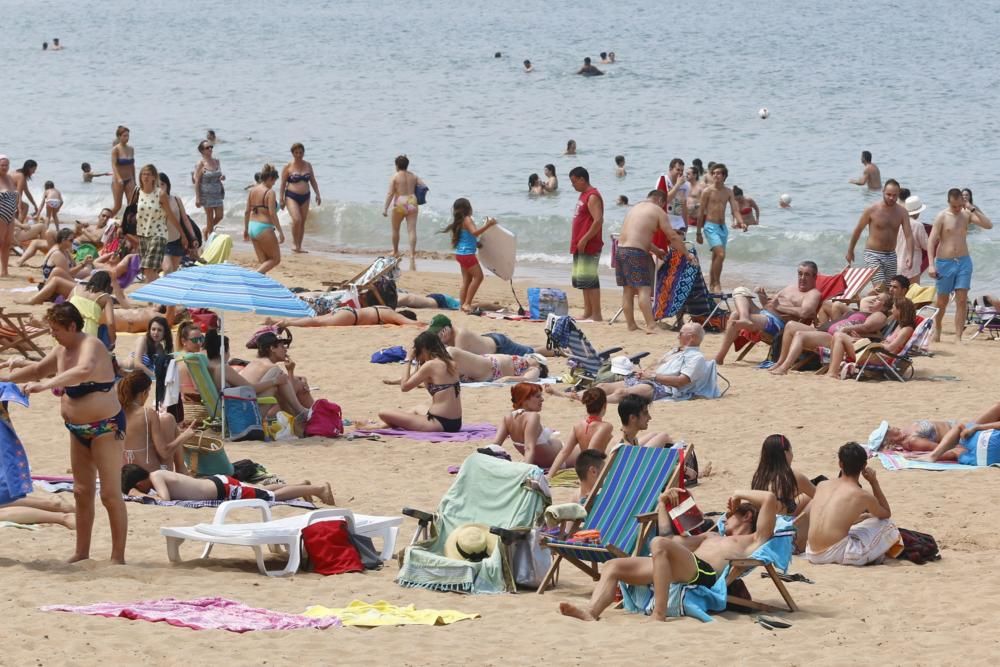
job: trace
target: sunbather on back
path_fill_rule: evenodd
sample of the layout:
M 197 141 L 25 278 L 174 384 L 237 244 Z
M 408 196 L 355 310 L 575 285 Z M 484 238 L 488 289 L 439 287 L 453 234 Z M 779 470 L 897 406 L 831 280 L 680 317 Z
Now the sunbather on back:
M 476 354 L 454 347 L 448 347 L 447 351 L 454 361 L 462 382 L 508 382 L 514 380 L 533 380 L 548 377 L 547 362 L 541 354 L 533 353 L 523 357 L 505 354 Z
M 891 510 L 878 482 L 875 471 L 867 466 L 868 454 L 858 443 L 850 442 L 841 447 L 838 453 L 841 475 L 838 479 L 822 482 L 817 486 L 815 496 L 808 509 L 809 525 L 805 558 L 815 564 L 836 564 L 860 566 L 883 561 L 885 553 L 899 540 L 899 532 L 891 520 Z M 858 482 L 861 475 L 870 483 L 872 492 L 865 491 Z
M 193 477 L 166 470 L 157 470 L 150 472 L 135 464 L 127 464 L 122 467 L 122 492 L 127 495 L 133 488 L 145 496 L 154 490 L 158 499 L 167 501 L 174 500 L 218 500 L 261 499 L 274 502 L 301 498 L 312 500 L 314 496 L 327 505 L 334 505 L 335 501 L 330 483 L 314 484 L 253 486 L 226 475 L 214 475 L 202 477 Z
M 554 356 L 554 351 L 548 349 L 544 342 L 534 345 L 527 345 L 513 340 L 503 333 L 495 332 L 480 334 L 468 329 L 455 327 L 447 316 L 439 314 L 433 317 L 428 328 L 430 332 L 438 334 L 444 345 L 458 348 L 478 355 L 493 354 L 515 355 L 523 357 L 535 353 L 545 356 Z
M 905 427 L 896 427 L 888 426 L 881 439 L 876 442 L 870 442 L 869 446 L 875 445 L 884 450 L 894 450 L 906 452 L 930 452 L 936 449 L 946 435 L 958 422 L 954 420 L 939 421 L 923 419 L 916 421 Z
M 912 457 L 917 459 L 931 461 L 952 460 L 965 465 L 992 465 L 1000 462 L 1000 404 L 999 402 L 974 421 L 954 424 L 943 436 L 939 445 L 928 453 Z

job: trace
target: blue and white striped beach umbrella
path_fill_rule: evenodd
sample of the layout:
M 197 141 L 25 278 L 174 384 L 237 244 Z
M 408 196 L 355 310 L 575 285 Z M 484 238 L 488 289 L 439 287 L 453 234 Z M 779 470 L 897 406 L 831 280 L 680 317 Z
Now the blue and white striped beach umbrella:
M 306 317 L 315 315 L 314 311 L 301 299 L 280 283 L 267 276 L 234 264 L 211 264 L 184 268 L 160 278 L 128 295 L 128 299 L 165 305 L 181 305 L 191 308 L 207 308 L 225 311 L 248 312 L 279 317 Z

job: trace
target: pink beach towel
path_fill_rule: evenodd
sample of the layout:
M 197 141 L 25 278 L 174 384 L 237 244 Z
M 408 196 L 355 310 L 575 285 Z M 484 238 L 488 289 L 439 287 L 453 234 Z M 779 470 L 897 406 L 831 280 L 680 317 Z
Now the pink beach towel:
M 388 428 L 374 429 L 358 429 L 354 433 L 360 435 L 370 435 L 374 434 L 392 437 L 399 437 L 432 442 L 465 442 L 492 439 L 496 436 L 496 426 L 486 423 L 468 424 L 463 426 L 460 431 L 452 433 L 446 432 L 434 432 L 410 431 L 403 429 Z
M 222 598 L 203 598 L 188 600 L 179 600 L 172 597 L 163 599 L 122 604 L 114 603 L 99 603 L 81 606 L 65 605 L 53 605 L 41 607 L 41 611 L 63 611 L 89 615 L 116 617 L 153 622 L 165 622 L 171 625 L 199 630 L 216 629 L 239 633 L 261 630 L 284 630 L 306 628 L 322 629 L 342 626 L 338 617 L 312 618 L 297 614 L 290 614 L 259 608 L 254 608 L 235 601 Z

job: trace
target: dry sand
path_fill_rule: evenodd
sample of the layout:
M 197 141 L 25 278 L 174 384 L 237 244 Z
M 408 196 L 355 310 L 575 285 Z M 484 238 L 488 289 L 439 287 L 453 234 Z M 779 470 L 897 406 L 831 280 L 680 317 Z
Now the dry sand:
M 398 567 L 391 561 L 381 572 L 327 577 L 305 573 L 284 580 L 259 576 L 249 548 L 218 547 L 210 560 L 170 565 L 158 527 L 209 521 L 213 511 L 129 505 L 128 566 L 108 565 L 109 535 L 104 509 L 98 507 L 92 561 L 67 566 L 73 534 L 55 525 L 35 532 L 0 529 L 0 582 L 6 641 L 4 664 L 181 663 L 199 657 L 250 663 L 500 664 L 682 662 L 802 664 L 810 663 L 943 664 L 986 662 L 998 644 L 976 636 L 981 628 L 990 635 L 999 587 L 989 583 L 1000 564 L 1000 540 L 993 522 L 1000 495 L 995 469 L 947 473 L 877 470 L 899 525 L 932 533 L 942 546 L 943 560 L 923 566 L 901 563 L 859 569 L 811 565 L 796 557 L 792 568 L 817 582 L 788 584 L 802 611 L 788 616 L 793 628 L 767 632 L 745 615 L 724 613 L 707 625 L 688 618 L 662 625 L 613 609 L 599 623 L 585 625 L 557 614 L 559 600 L 586 601 L 593 583 L 571 567 L 564 567 L 558 588 L 542 595 L 463 596 L 405 589 L 393 582 Z M 703 509 L 722 509 L 730 492 L 749 485 L 762 440 L 770 433 L 785 433 L 794 445 L 795 466 L 810 475 L 836 476 L 836 448 L 847 440 L 863 440 L 882 417 L 894 423 L 920 418 L 963 418 L 979 414 L 996 400 L 997 342 L 978 340 L 963 345 L 947 342 L 934 346 L 934 357 L 917 360 L 918 378 L 904 385 L 890 382 L 836 382 L 804 373 L 777 379 L 747 363 L 731 361 L 723 370 L 734 385 L 723 400 L 654 404 L 652 427 L 695 444 L 701 461 L 712 461 L 715 471 L 695 492 Z M 312 439 L 291 443 L 226 445 L 231 459 L 251 457 L 287 479 L 331 480 L 339 500 L 362 514 L 395 514 L 405 505 L 432 510 L 454 479 L 445 471 L 484 443 L 434 444 L 393 439 L 382 442 Z M 251 633 L 199 632 L 157 624 L 38 611 L 38 606 L 215 595 L 293 613 L 313 604 L 340 606 L 356 599 L 478 612 L 483 618 L 450 626 Z M 399 367 L 369 364 L 371 351 L 411 341 L 415 328 L 365 327 L 297 330 L 291 354 L 320 395 L 343 405 L 345 417 L 363 425 L 382 406 L 410 406 L 426 400 L 422 392 L 404 394 L 380 381 L 399 375 Z M 11 406 L 12 417 L 37 474 L 66 474 L 69 466 L 67 434 L 57 416 L 56 398 L 39 394 L 30 410 Z M 315 255 L 288 257 L 272 276 L 290 286 L 318 287 L 321 280 L 350 277 L 358 268 Z M 622 344 L 629 353 L 648 350 L 658 354 L 676 343 L 675 333 L 648 336 L 596 322 L 581 326 L 597 347 Z M 510 408 L 507 390 L 469 388 L 464 395 L 465 421 L 496 421 Z M 497 321 L 451 313 L 457 323 L 478 331 L 500 330 L 522 341 L 543 340 L 542 324 Z M 457 292 L 457 274 L 404 273 L 400 286 L 415 292 Z M 573 402 L 552 399 L 543 408 L 544 423 L 566 433 L 582 412 Z M 262 318 L 237 314 L 226 318 L 235 353 Z M 508 285 L 489 277 L 481 290 L 482 298 L 510 301 Z M 777 601 L 777 593 L 754 574 L 748 584 L 756 599 Z M 616 309 L 620 294 L 611 288 L 604 293 L 605 314 Z M 28 270 L 20 270 L 0 288 L 23 286 Z M 412 538 L 413 522 L 407 522 L 400 535 L 399 548 Z M 704 350 L 713 353 L 721 337 L 709 335 Z M 556 501 L 570 499 L 573 489 L 554 490 Z M 581 305 L 578 293 L 570 291 L 571 306 L 578 313 Z M 0 304 L 10 307 L 11 293 L 0 291 Z M 185 544 L 183 554 L 196 557 L 198 546 Z M 765 352 L 760 347 L 749 358 L 759 362 Z M 929 380 L 930 376 L 955 376 L 956 380 Z M 278 507 L 277 516 L 299 511 Z M 437 311 L 420 311 L 424 321 Z

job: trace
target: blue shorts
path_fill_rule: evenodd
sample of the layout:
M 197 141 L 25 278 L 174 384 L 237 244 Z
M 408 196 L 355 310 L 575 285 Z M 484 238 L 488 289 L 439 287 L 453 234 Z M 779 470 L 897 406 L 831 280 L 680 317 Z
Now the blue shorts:
M 438 293 L 432 293 L 427 295 L 429 297 L 433 299 L 436 303 L 438 308 L 449 310 L 458 310 L 460 306 L 459 301 L 453 297 Z
M 950 294 L 959 289 L 967 290 L 970 288 L 973 269 L 973 263 L 971 257 L 967 255 L 962 257 L 946 259 L 936 258 L 935 263 L 935 269 L 938 274 L 935 285 L 938 294 Z
M 785 323 L 781 318 L 767 310 L 763 310 L 758 313 L 768 318 L 764 328 L 764 332 L 772 336 L 776 336 L 784 330 Z
M 482 336 L 492 339 L 496 345 L 496 353 L 522 357 L 536 352 L 532 347 L 517 343 L 504 334 L 500 333 L 487 333 Z
M 964 465 L 974 465 L 987 466 L 1000 463 L 1000 430 L 991 429 L 986 431 L 979 431 L 961 440 L 960 445 L 967 450 L 957 457 L 957 462 Z M 974 425 L 970 423 L 965 426 L 970 427 Z
M 705 221 L 703 228 L 703 234 L 708 243 L 710 249 L 719 246 L 726 247 L 728 239 L 728 228 L 723 224 Z

